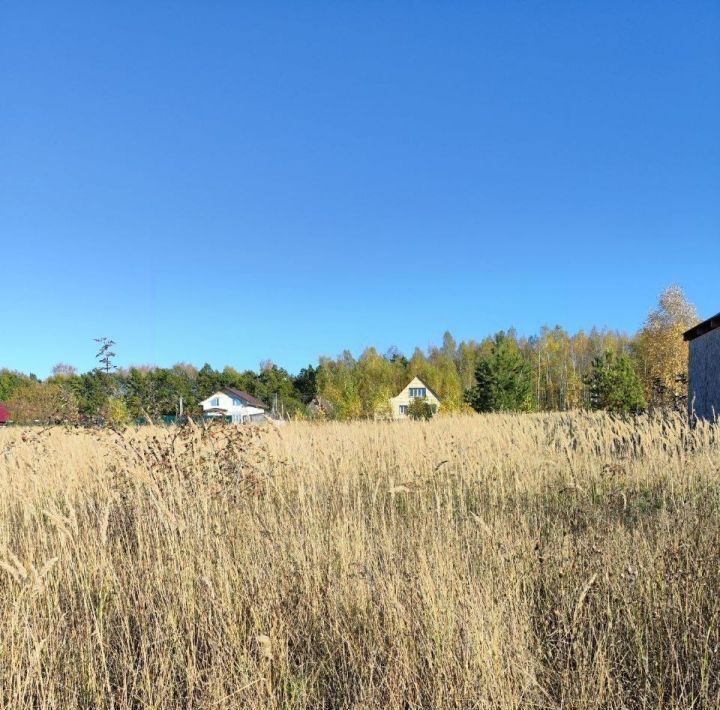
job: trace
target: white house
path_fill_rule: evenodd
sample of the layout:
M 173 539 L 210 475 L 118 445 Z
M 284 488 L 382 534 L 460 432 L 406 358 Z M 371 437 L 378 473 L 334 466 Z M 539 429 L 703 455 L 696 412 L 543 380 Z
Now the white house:
M 394 419 L 401 419 L 407 417 L 410 403 L 415 399 L 425 399 L 430 405 L 436 413 L 440 405 L 440 400 L 437 394 L 423 382 L 418 377 L 414 377 L 402 391 L 397 396 L 390 399 L 391 412 Z
M 211 417 L 230 417 L 233 423 L 242 423 L 256 421 L 263 421 L 270 408 L 260 400 L 244 392 L 227 386 L 201 402 L 204 416 Z

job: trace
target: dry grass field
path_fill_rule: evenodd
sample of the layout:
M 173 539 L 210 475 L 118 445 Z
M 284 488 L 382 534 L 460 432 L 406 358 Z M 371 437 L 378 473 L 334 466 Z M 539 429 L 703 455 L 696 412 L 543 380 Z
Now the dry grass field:
M 169 707 L 616 708 L 717 707 L 720 703 L 720 445 L 711 426 L 689 431 L 681 419 L 622 421 L 596 414 L 448 417 L 425 423 L 290 424 L 284 427 L 148 428 L 124 431 L 0 429 L 0 707 Z

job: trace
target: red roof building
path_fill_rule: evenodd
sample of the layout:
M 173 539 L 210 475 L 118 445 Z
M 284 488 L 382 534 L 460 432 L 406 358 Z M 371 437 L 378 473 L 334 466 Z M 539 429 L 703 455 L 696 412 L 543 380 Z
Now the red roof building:
M 9 410 L 4 404 L 0 402 L 0 425 L 4 425 L 11 419 Z

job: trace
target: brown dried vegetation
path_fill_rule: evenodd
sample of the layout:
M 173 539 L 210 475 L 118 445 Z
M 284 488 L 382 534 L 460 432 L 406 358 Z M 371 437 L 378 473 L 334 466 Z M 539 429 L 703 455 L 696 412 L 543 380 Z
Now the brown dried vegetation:
M 716 430 L 706 425 L 688 431 L 681 418 L 623 420 L 589 414 L 443 417 L 429 422 L 292 424 L 285 427 L 148 428 L 124 431 L 66 429 L 0 430 L 0 707 L 462 707 L 553 708 L 717 707 L 720 699 L 720 461 Z

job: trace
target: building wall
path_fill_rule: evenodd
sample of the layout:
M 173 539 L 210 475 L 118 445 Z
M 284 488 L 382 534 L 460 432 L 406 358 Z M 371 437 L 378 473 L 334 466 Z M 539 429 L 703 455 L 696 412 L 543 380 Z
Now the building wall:
M 261 418 L 264 413 L 263 409 L 246 405 L 242 405 L 238 406 L 233 404 L 233 398 L 224 393 L 216 393 L 200 403 L 204 411 L 206 410 L 218 407 L 226 411 L 227 415 L 232 417 L 233 422 L 241 423 L 244 421 L 256 421 Z M 212 404 L 215 399 L 219 400 L 217 404 Z
M 415 377 L 397 396 L 390 399 L 391 410 L 393 418 L 398 419 L 405 418 L 407 415 L 402 412 L 401 407 L 405 407 L 409 405 L 412 400 L 410 393 L 410 388 L 426 388 L 426 401 L 438 408 L 440 405 L 440 401 L 427 387 L 419 378 Z
M 720 327 L 690 341 L 689 346 L 688 410 L 691 418 L 714 420 L 720 416 Z

